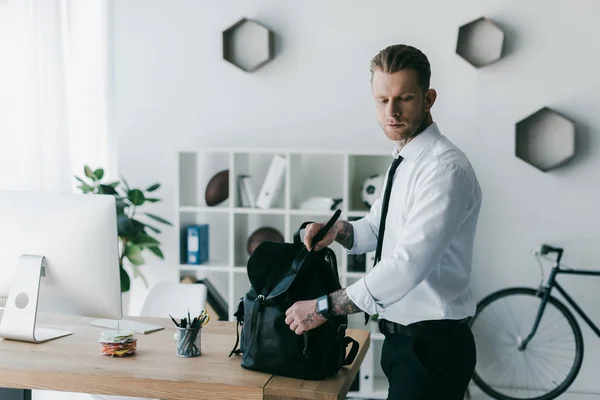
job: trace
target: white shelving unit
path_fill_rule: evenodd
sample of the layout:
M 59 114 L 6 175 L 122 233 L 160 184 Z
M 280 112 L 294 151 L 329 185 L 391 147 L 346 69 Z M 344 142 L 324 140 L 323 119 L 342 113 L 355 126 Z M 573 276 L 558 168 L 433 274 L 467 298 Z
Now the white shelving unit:
M 365 179 L 376 174 L 384 174 L 391 163 L 391 153 L 368 153 L 314 150 L 213 148 L 197 151 L 181 151 L 177 153 L 178 164 L 176 184 L 176 228 L 180 252 L 183 237 L 182 233 L 189 224 L 209 223 L 209 261 L 200 265 L 185 265 L 185 254 L 181 254 L 178 272 L 180 280 L 188 276 L 210 280 L 228 304 L 229 320 L 233 320 L 238 303 L 250 287 L 245 268 L 248 260 L 247 239 L 256 228 L 267 226 L 273 227 L 281 232 L 287 243 L 292 241 L 294 231 L 305 221 L 326 222 L 335 211 L 319 211 L 299 209 L 301 202 L 309 196 L 321 196 L 344 199 L 338 208 L 342 210 L 341 219 L 359 219 L 368 213 L 368 207 L 362 202 L 360 189 Z M 349 316 L 349 328 L 371 329 L 371 346 L 360 369 L 359 378 L 360 391 L 349 392 L 348 398 L 386 399 L 387 395 L 387 381 L 380 367 L 380 359 L 383 335 L 379 334 L 374 323 L 365 327 L 363 313 Z M 283 187 L 272 208 L 264 209 L 242 207 L 238 194 L 237 179 L 238 174 L 250 175 L 254 195 L 258 195 L 271 161 L 276 154 L 286 157 L 286 169 Z M 349 256 L 339 244 L 335 243 L 330 247 L 336 252 L 341 283 L 345 287 L 360 279 L 372 266 L 373 253 L 361 257 Z M 229 169 L 229 195 L 227 200 L 210 208 L 205 201 L 205 188 L 210 179 L 217 173 Z

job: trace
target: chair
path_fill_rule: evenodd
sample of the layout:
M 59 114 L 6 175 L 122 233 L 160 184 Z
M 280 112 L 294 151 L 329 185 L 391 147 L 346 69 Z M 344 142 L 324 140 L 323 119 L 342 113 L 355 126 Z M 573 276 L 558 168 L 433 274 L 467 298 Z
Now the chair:
M 205 285 L 201 284 L 186 284 L 166 282 L 160 282 L 152 287 L 149 291 L 142 304 L 140 311 L 140 316 L 168 318 L 169 314 L 176 318 L 182 318 L 188 314 L 188 307 L 190 315 L 197 317 L 206 306 L 207 296 L 207 289 Z
M 206 306 L 207 296 L 207 289 L 205 285 L 201 284 L 186 284 L 166 282 L 159 282 L 149 290 L 142 304 L 139 315 L 145 317 L 157 317 L 168 318 L 170 313 L 175 319 L 180 318 L 187 317 L 188 311 L 193 316 L 198 316 Z M 116 396 L 92 395 L 92 399 L 105 400 L 149 400 L 140 398 Z

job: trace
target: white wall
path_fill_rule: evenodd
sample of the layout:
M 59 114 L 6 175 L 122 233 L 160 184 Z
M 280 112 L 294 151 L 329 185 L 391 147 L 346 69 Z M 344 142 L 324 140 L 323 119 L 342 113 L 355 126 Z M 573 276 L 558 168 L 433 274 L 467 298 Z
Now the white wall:
M 174 221 L 175 149 L 200 149 L 205 146 L 271 146 L 289 148 L 392 149 L 377 124 L 369 88 L 369 60 L 378 50 L 392 43 L 409 43 L 423 50 L 432 62 L 432 84 L 440 93 L 432 114 L 444 133 L 467 152 L 485 191 L 475 254 L 474 290 L 478 298 L 496 289 L 510 285 L 538 285 L 539 270 L 527 250 L 543 241 L 566 246 L 566 263 L 600 262 L 600 223 L 599 200 L 600 142 L 596 127 L 600 126 L 599 58 L 598 49 L 600 3 L 596 0 L 503 0 L 357 1 L 339 0 L 269 1 L 265 0 L 189 1 L 128 0 L 114 2 L 115 90 L 115 124 L 119 138 L 119 170 L 133 185 L 143 186 L 159 180 L 164 185 L 159 194 L 167 200 L 154 206 L 155 212 Z M 542 173 L 514 157 L 514 123 L 544 106 L 552 107 L 578 122 L 578 157 L 570 164 L 552 173 Z M 277 35 L 277 57 L 269 64 L 249 75 L 221 60 L 221 31 L 242 17 L 254 18 L 271 28 Z M 458 26 L 483 15 L 493 18 L 506 30 L 507 56 L 495 64 L 477 71 L 454 53 Z M 583 327 L 587 345 L 583 369 L 573 389 L 600 393 L 596 371 L 600 366 L 600 343 L 587 327 Z M 600 321 L 598 280 L 580 278 L 562 280 L 595 320 Z M 169 262 L 144 266 L 150 280 L 175 279 L 177 258 L 174 231 L 162 236 Z M 144 292 L 136 281 L 132 301 L 134 310 Z

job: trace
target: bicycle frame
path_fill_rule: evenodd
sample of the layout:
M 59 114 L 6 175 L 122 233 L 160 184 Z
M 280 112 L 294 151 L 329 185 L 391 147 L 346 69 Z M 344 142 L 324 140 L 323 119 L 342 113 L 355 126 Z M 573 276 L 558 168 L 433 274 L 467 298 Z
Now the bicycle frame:
M 559 292 L 595 333 L 600 338 L 600 330 L 578 304 L 556 280 L 558 274 L 600 276 L 600 271 L 592 271 L 572 269 L 565 269 L 560 267 L 560 257 L 552 269 L 546 285 L 540 288 L 540 292 L 542 299 L 531 333 L 523 341 L 519 347 L 520 350 L 524 350 L 531 339 L 532 339 L 538 328 L 551 292 L 553 288 L 556 288 Z

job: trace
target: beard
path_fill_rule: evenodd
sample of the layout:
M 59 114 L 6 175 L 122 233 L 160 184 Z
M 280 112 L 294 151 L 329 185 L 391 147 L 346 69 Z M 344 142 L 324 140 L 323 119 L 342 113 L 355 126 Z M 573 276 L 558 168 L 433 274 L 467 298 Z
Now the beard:
M 424 106 L 422 111 L 418 117 L 409 122 L 403 122 L 403 125 L 396 127 L 392 127 L 387 125 L 383 125 L 382 128 L 389 139 L 403 144 L 408 140 L 413 137 L 417 135 L 425 129 L 427 125 L 428 117 L 428 112 L 424 111 Z

